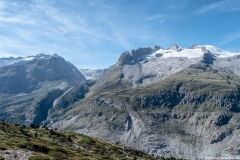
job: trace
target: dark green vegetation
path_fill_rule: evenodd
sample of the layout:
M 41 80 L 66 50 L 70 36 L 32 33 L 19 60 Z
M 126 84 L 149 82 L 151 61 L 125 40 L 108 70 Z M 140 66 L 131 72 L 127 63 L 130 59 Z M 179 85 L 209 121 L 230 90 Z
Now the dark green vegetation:
M 119 145 L 115 145 L 101 141 L 100 140 L 83 135 L 74 133 L 66 132 L 44 128 L 30 128 L 13 125 L 4 122 L 0 122 L 0 150 L 16 150 L 31 151 L 33 156 L 29 157 L 29 160 L 60 159 L 123 159 L 157 159 L 152 156 L 148 155 L 141 151 Z M 0 159 L 4 159 L 1 156 Z

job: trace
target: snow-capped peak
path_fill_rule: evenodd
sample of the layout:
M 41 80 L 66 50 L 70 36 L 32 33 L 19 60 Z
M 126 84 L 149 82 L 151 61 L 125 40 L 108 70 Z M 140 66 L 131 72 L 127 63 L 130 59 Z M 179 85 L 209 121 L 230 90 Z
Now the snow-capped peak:
M 239 55 L 240 53 L 240 52 L 235 52 L 227 51 L 223 50 L 211 45 L 204 45 L 200 46 L 199 44 L 199 47 L 204 47 L 208 50 L 214 55 L 217 57 L 222 58 L 231 57 L 237 55 Z
M 204 53 L 210 52 L 212 54 L 216 57 L 220 58 L 231 57 L 236 55 L 240 55 L 240 52 L 236 52 L 226 51 L 220 49 L 214 46 L 210 45 L 193 45 L 192 47 L 188 48 L 184 48 L 175 44 L 171 47 L 167 49 L 163 49 L 161 48 L 158 50 L 152 52 L 139 58 L 140 59 L 149 59 L 161 57 L 161 58 L 176 57 L 196 58 L 203 57 Z

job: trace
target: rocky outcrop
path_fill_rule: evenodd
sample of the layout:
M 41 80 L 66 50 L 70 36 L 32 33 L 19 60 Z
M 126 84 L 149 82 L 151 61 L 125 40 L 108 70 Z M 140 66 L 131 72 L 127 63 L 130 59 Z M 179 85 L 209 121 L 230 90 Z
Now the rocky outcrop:
M 212 55 L 210 51 L 205 48 L 207 47 L 201 47 L 202 52 L 204 53 L 202 62 L 208 64 L 213 64 L 215 60 L 215 56 L 213 54 Z
M 90 83 L 83 83 L 71 89 L 66 92 L 58 99 L 54 98 L 55 102 L 53 107 L 50 111 L 50 113 L 52 113 L 56 112 L 61 109 L 65 109 L 73 104 L 78 101 L 85 98 L 86 93 L 90 92 L 89 91 L 89 86 L 87 86 L 92 84 Z M 88 80 L 87 82 L 89 82 Z
M 47 119 L 49 111 L 53 106 L 53 102 L 64 93 L 64 91 L 59 89 L 50 92 L 43 96 L 38 99 L 40 100 L 36 102 L 31 105 L 34 106 L 34 112 L 31 114 L 34 115 L 34 118 L 30 120 L 32 124 L 38 125 L 43 121 Z M 28 125 L 30 125 L 29 123 Z
M 183 49 L 183 47 L 179 46 L 175 44 L 175 45 L 172 46 L 168 49 L 170 50 L 174 50 L 178 52 L 182 51 Z
M 221 141 L 228 136 L 230 136 L 232 133 L 233 129 L 232 128 L 228 128 L 223 131 L 219 131 L 214 134 L 210 140 L 209 138 L 210 143 L 209 141 L 210 144 L 216 143 Z
M 20 150 L 0 150 L 0 155 L 3 155 L 4 159 L 5 160 L 28 160 L 29 157 L 33 155 L 32 152 L 28 151 Z
M 117 62 L 117 64 L 123 65 L 128 64 L 134 64 L 139 61 L 139 60 L 142 56 L 150 53 L 156 49 L 161 48 L 157 46 L 156 45 L 154 49 L 153 49 L 149 47 L 147 48 L 141 48 L 134 50 L 133 50 L 130 52 L 126 52 L 122 53 L 120 57 Z

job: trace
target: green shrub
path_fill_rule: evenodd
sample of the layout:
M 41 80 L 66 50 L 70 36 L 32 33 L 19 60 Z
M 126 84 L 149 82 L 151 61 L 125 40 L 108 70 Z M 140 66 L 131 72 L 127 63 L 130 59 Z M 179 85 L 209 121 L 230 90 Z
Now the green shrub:
M 31 149 L 36 150 L 43 153 L 48 153 L 50 149 L 47 147 L 40 144 L 38 144 L 30 143 L 29 145 Z
M 67 159 L 68 158 L 67 155 L 61 152 L 57 151 L 51 150 L 48 154 L 53 157 L 55 158 L 62 159 Z
M 34 124 L 30 124 L 31 129 L 32 128 L 36 128 L 36 127 Z
M 4 145 L 0 144 L 0 150 L 7 150 L 7 149 Z
M 71 136 L 68 136 L 67 139 L 69 142 L 72 142 Z
M 39 155 L 35 156 L 31 156 L 27 159 L 30 160 L 51 160 L 51 159 L 45 156 L 42 156 Z
M 120 141 L 116 141 L 115 143 L 116 145 L 120 145 Z
M 20 143 L 16 145 L 17 147 L 26 149 L 27 147 L 27 143 Z
M 59 146 L 57 146 L 53 148 L 54 151 L 63 152 L 61 153 L 68 154 L 68 152 L 63 148 Z

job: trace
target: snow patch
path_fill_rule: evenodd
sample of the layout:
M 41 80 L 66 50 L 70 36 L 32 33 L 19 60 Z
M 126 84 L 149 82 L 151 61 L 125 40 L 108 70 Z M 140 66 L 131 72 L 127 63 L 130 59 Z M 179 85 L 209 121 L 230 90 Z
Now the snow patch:
M 234 57 L 232 56 L 240 55 L 240 52 L 236 52 L 226 51 L 220 49 L 214 46 L 210 45 L 204 45 L 201 47 L 206 47 L 207 51 L 208 50 L 214 55 L 219 58 Z
M 214 46 L 208 45 L 198 45 L 200 46 L 195 46 L 197 47 L 192 49 L 182 48 L 181 46 L 181 51 L 177 51 L 172 49 L 168 49 L 164 50 L 165 49 L 160 49 L 156 51 L 150 53 L 142 56 L 138 59 L 140 60 L 145 59 L 153 59 L 157 57 L 162 58 L 179 57 L 185 57 L 190 59 L 191 58 L 197 58 L 202 57 L 204 53 L 201 49 L 205 47 L 208 50 L 214 55 L 219 58 L 221 58 L 232 57 L 236 55 L 240 55 L 240 52 L 235 52 L 225 51 L 218 48 Z M 162 56 L 159 56 L 160 55 Z
M 51 55 L 39 54 L 35 56 L 22 57 L 14 58 L 15 57 L 4 58 L 0 58 L 0 67 L 7 66 L 5 65 L 10 65 L 23 61 L 31 61 L 35 59 L 40 59 L 49 58 L 50 56 Z
M 22 59 L 25 61 L 30 61 L 34 59 L 36 57 L 26 57 Z

